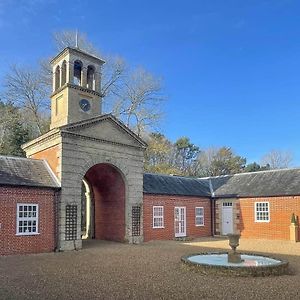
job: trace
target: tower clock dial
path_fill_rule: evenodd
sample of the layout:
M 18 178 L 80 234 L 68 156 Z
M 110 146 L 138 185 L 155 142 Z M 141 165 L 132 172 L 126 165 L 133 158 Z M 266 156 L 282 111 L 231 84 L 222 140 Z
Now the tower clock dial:
M 86 99 L 82 99 L 79 101 L 79 105 L 82 111 L 87 112 L 90 110 L 91 106 L 90 102 Z

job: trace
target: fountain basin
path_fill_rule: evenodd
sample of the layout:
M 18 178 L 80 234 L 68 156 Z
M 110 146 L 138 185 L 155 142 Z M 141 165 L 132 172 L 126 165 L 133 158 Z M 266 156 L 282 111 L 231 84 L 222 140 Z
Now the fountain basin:
M 242 262 L 238 263 L 232 263 L 228 262 L 228 252 L 202 252 L 204 253 L 190 254 L 192 255 L 183 256 L 182 260 L 186 265 L 195 270 L 206 274 L 210 273 L 213 274 L 237 276 L 265 276 L 280 275 L 287 274 L 288 270 L 288 262 L 280 259 L 268 256 L 249 253 L 241 253 Z

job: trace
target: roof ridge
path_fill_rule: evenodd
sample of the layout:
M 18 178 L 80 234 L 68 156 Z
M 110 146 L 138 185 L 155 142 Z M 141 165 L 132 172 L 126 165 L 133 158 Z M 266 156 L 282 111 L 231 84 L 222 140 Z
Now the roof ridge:
M 227 177 L 233 176 L 236 174 L 226 174 L 228 175 L 224 175 L 212 176 L 200 177 L 196 178 L 200 180 L 205 179 L 206 180 L 214 178 Z
M 154 175 L 167 177 L 174 178 L 181 178 L 194 180 L 198 180 L 200 178 L 194 177 L 189 177 L 185 176 L 173 175 L 165 174 L 157 173 L 145 172 L 142 174 Z
M 200 179 L 205 179 L 222 178 L 235 176 L 239 176 L 253 174 L 259 174 L 263 173 L 278 172 L 286 171 L 299 170 L 300 172 L 300 167 L 292 167 L 294 168 L 290 168 L 276 169 L 266 170 L 251 172 L 244 172 L 232 174 L 221 175 L 213 176 L 199 177 L 196 179 L 202 180 Z
M 238 173 L 230 175 L 227 176 L 237 176 L 241 175 L 256 174 L 262 173 L 279 172 L 286 171 L 299 170 L 300 172 L 300 167 L 292 167 L 294 168 L 290 168 L 276 169 L 266 170 L 251 172 Z
M 16 159 L 21 160 L 25 160 L 30 161 L 32 160 L 37 161 L 41 161 L 41 162 L 44 160 L 33 158 L 23 157 L 8 155 L 0 155 L 0 159 L 3 158 Z

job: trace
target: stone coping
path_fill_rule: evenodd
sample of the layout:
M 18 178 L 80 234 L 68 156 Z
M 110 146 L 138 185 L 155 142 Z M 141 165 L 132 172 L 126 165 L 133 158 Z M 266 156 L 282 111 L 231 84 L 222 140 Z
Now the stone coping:
M 228 252 L 224 251 L 215 251 L 213 252 L 205 252 L 195 253 L 187 255 L 181 257 L 181 261 L 192 270 L 208 275 L 232 276 L 235 277 L 256 277 L 273 276 L 277 276 L 281 275 L 288 274 L 288 270 L 289 262 L 275 257 L 269 256 L 263 254 L 244 252 L 238 252 L 239 254 L 244 255 L 251 255 L 269 258 L 274 259 L 281 262 L 275 265 L 259 266 L 241 266 L 237 267 L 231 266 L 213 265 L 209 264 L 192 262 L 188 259 L 192 256 L 201 255 L 228 254 Z

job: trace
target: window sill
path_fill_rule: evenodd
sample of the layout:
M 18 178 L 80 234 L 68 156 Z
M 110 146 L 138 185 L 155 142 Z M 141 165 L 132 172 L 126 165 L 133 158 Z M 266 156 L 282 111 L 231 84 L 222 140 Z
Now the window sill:
M 206 225 L 202 224 L 204 225 L 194 225 L 197 227 L 204 227 Z
M 255 220 L 255 223 L 270 223 L 270 220 Z
M 33 236 L 40 235 L 40 233 L 17 233 L 16 236 Z
M 164 229 L 166 227 L 162 226 L 164 227 L 152 227 L 152 229 Z

